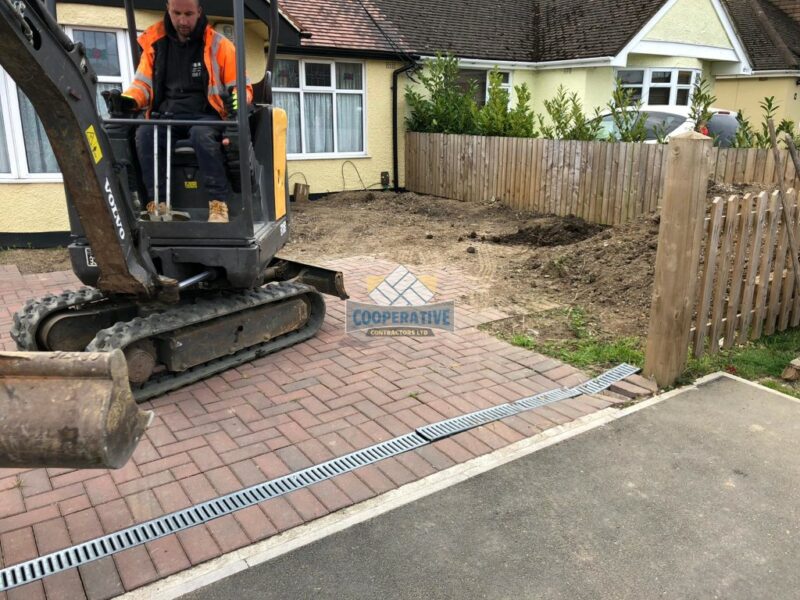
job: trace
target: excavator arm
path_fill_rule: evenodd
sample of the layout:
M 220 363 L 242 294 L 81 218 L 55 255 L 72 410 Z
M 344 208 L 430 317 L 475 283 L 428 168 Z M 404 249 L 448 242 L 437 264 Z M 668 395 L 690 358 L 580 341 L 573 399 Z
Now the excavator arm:
M 109 140 L 96 106 L 96 75 L 88 61 L 82 44 L 72 42 L 60 28 L 40 0 L 0 0 L 0 65 L 7 71 L 35 108 L 49 139 L 62 174 L 67 195 L 78 215 L 100 271 L 98 286 L 104 292 L 135 295 L 141 298 L 167 297 L 176 292 L 176 281 L 159 277 L 148 256 L 140 251 L 137 241 L 140 232 L 134 215 L 120 183 L 120 174 L 115 168 Z

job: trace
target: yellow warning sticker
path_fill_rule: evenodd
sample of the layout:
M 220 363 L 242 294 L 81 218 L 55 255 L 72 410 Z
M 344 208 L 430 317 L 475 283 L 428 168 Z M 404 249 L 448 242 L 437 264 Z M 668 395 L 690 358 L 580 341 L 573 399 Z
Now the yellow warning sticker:
M 197 189 L 198 187 L 198 182 L 196 181 L 185 181 L 184 184 L 185 189 Z
M 96 164 L 99 164 L 103 157 L 102 151 L 100 147 L 94 127 L 91 125 L 86 129 L 85 134 L 93 156 Z

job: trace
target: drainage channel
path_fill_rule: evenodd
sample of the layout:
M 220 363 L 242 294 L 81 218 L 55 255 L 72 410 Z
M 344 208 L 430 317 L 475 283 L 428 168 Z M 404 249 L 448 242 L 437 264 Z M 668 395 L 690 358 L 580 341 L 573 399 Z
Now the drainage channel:
M 410 433 L 263 483 L 252 486 L 77 545 L 0 570 L 0 592 L 5 591 L 96 560 L 237 511 L 252 505 L 298 490 L 376 462 L 410 451 L 433 442 L 524 411 L 583 394 L 598 393 L 640 369 L 627 364 L 621 364 L 600 376 L 578 386 L 544 392 L 510 403 L 492 407 L 422 427 Z

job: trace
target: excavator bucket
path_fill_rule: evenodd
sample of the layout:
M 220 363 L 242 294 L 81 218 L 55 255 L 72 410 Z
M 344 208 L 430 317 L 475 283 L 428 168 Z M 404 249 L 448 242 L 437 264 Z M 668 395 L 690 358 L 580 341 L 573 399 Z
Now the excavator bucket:
M 120 468 L 127 462 L 153 415 L 150 411 L 139 410 L 133 398 L 128 379 L 126 360 L 121 350 L 105 353 L 83 352 L 0 352 L 0 468 L 44 467 L 73 468 Z

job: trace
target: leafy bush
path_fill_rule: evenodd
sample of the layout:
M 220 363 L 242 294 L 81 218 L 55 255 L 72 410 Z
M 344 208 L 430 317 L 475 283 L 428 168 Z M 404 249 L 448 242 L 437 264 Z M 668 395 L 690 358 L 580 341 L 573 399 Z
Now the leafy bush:
M 478 131 L 481 135 L 519 137 L 535 137 L 534 116 L 529 104 L 531 100 L 531 95 L 530 91 L 525 83 L 514 87 L 518 101 L 513 109 L 509 109 L 510 99 L 508 90 L 502 87 L 502 77 L 496 69 L 489 73 L 489 87 L 487 104 L 480 109 L 477 117 Z
M 539 116 L 540 129 L 543 137 L 550 139 L 556 139 L 586 141 L 596 140 L 601 127 L 598 113 L 596 109 L 594 117 L 590 118 L 584 113 L 583 106 L 576 92 L 569 94 L 564 87 L 560 85 L 554 98 L 543 101 L 548 118 L 546 121 L 543 115 Z
M 477 107 L 474 100 L 475 86 L 474 82 L 464 91 L 459 84 L 458 73 L 459 69 L 457 58 L 451 55 L 438 54 L 436 59 L 427 63 L 427 68 L 419 73 L 419 79 L 426 91 L 426 96 L 411 88 L 406 88 L 405 97 L 410 110 L 410 116 L 406 118 L 406 126 L 409 131 L 433 133 L 472 134 L 477 132 L 476 118 L 477 114 Z
M 607 105 L 617 131 L 615 136 L 609 141 L 636 142 L 645 142 L 647 132 L 645 127 L 646 115 L 641 111 L 642 101 L 633 101 L 633 93 L 631 89 L 622 87 L 622 81 L 618 80 L 612 94 L 612 98 Z
M 776 104 L 774 96 L 766 97 L 760 104 L 762 111 L 762 120 L 760 130 L 754 130 L 749 120 L 745 117 L 744 112 L 740 109 L 737 116 L 739 124 L 732 146 L 738 148 L 754 148 L 767 149 L 771 147 L 768 121 L 774 118 L 780 106 Z M 794 121 L 783 119 L 776 127 L 776 135 L 779 140 L 782 133 L 790 136 L 794 139 L 797 135 Z
M 703 76 L 694 86 L 691 97 L 689 117 L 695 122 L 695 131 L 700 131 L 703 124 L 707 124 L 712 115 L 710 108 L 712 104 L 716 102 L 717 98 L 711 94 L 710 88 L 710 84 Z

